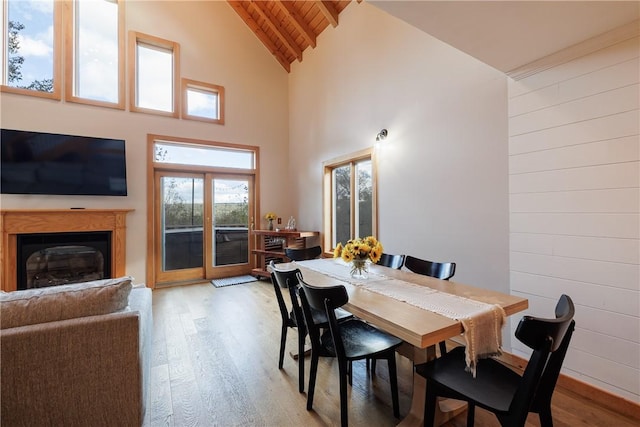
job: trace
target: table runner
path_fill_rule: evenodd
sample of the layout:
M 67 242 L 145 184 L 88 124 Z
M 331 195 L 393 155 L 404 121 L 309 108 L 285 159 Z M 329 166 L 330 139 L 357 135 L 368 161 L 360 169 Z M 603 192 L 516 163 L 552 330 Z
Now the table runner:
M 478 359 L 501 354 L 502 338 L 501 330 L 506 318 L 504 310 L 498 304 L 490 304 L 462 297 L 379 274 L 369 272 L 369 279 L 353 279 L 350 275 L 350 266 L 341 260 L 334 260 L 321 259 L 298 262 L 302 266 L 368 290 L 372 291 L 461 322 L 464 330 L 463 335 L 466 344 L 465 353 L 467 369 L 475 376 Z

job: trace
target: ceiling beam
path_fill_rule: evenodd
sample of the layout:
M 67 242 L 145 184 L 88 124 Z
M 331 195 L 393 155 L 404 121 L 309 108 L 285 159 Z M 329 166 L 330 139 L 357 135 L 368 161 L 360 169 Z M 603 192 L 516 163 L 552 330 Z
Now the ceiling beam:
M 282 25 L 277 22 L 277 18 L 266 7 L 266 2 L 262 1 L 252 1 L 251 5 L 252 5 L 254 9 L 266 23 L 269 27 L 296 58 L 300 61 L 302 61 L 302 50 L 296 43 L 291 36 Z
M 312 48 L 316 48 L 316 35 L 304 21 L 299 15 L 296 10 L 291 1 L 278 1 L 273 2 L 280 7 L 282 11 L 290 17 L 292 21 L 291 22 L 298 30 L 307 41 Z
M 321 12 L 333 27 L 337 27 L 338 23 L 338 13 L 333 4 L 329 1 L 314 1 L 315 5 L 318 7 Z
M 241 18 L 261 41 L 274 56 L 279 63 L 284 67 L 287 72 L 290 72 L 290 64 L 287 60 L 277 48 L 252 17 L 248 10 L 245 9 L 241 1 L 228 1 Z

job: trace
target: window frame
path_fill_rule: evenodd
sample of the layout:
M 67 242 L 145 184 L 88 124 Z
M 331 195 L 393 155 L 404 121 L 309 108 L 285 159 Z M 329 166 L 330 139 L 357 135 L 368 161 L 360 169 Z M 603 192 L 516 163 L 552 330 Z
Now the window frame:
M 81 97 L 74 94 L 76 70 L 77 69 L 76 58 L 75 39 L 76 31 L 76 8 L 77 0 L 65 0 L 65 23 L 64 27 L 65 35 L 65 101 L 116 109 L 125 110 L 125 104 L 125 7 L 124 0 L 106 0 L 117 3 L 118 9 L 118 101 L 114 103 L 112 102 L 96 100 Z
M 193 120 L 224 125 L 224 94 L 225 90 L 223 86 L 213 84 L 194 80 L 185 78 L 181 78 L 182 83 L 181 88 L 182 95 L 181 118 L 187 120 Z M 196 89 L 204 92 L 217 94 L 218 100 L 218 118 L 213 119 L 205 117 L 188 114 L 188 89 Z
M 356 163 L 365 160 L 371 160 L 372 200 L 372 235 L 377 236 L 378 232 L 377 161 L 376 151 L 372 148 L 368 148 L 354 153 L 342 156 L 323 162 L 323 246 L 325 252 L 325 256 L 330 256 L 334 250 L 333 242 L 334 238 L 333 233 L 334 214 L 335 210 L 333 204 L 333 170 L 339 167 L 349 165 L 351 170 L 351 177 L 350 181 L 351 189 L 351 195 L 358 194 L 355 190 L 356 179 L 355 178 Z M 357 209 L 356 208 L 356 197 L 350 197 L 351 208 L 350 221 L 351 239 L 358 237 L 367 237 L 365 236 L 355 236 L 356 227 L 355 226 Z
M 135 31 L 129 31 L 129 111 L 145 113 L 169 117 L 179 118 L 180 114 L 180 99 L 179 95 L 180 67 L 180 45 L 176 42 L 171 41 Z M 172 104 L 173 110 L 170 112 L 141 107 L 137 107 L 137 89 L 138 85 L 137 64 L 137 48 L 139 43 L 171 51 L 173 56 L 173 77 L 172 86 L 173 102 Z
M 3 68 L 0 83 L 0 92 L 4 92 L 43 98 L 57 100 L 62 100 L 61 82 L 62 44 L 62 38 L 63 6 L 62 2 L 56 0 L 52 0 L 53 4 L 53 67 L 52 71 L 53 87 L 53 92 L 45 92 L 14 87 L 4 84 L 6 79 L 8 55 L 7 48 L 8 20 L 8 0 L 2 1 L 2 22 L 1 24 L 3 33 L 2 38 L 2 64 Z

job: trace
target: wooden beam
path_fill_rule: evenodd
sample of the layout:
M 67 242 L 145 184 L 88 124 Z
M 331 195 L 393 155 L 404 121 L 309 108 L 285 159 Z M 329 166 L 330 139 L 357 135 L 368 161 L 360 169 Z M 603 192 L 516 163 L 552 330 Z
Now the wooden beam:
M 322 1 L 316 1 L 314 2 L 321 12 L 333 27 L 337 27 L 338 23 L 338 13 L 333 4 L 329 1 L 324 0 Z
M 249 27 L 252 31 L 274 56 L 279 63 L 284 67 L 287 72 L 290 72 L 290 64 L 265 33 L 251 16 L 247 9 L 245 9 L 241 1 L 228 1 L 241 18 Z
M 291 1 L 282 1 L 278 0 L 273 3 L 279 6 L 284 13 L 288 15 L 291 19 L 291 23 L 300 31 L 302 35 L 307 41 L 312 48 L 316 48 L 316 35 L 309 27 L 299 15 L 296 10 Z
M 265 2 L 261 1 L 252 1 L 251 4 L 255 10 L 265 21 L 269 27 L 289 50 L 299 61 L 302 61 L 302 50 L 296 43 L 291 36 L 282 25 L 278 22 L 276 17 L 266 7 Z

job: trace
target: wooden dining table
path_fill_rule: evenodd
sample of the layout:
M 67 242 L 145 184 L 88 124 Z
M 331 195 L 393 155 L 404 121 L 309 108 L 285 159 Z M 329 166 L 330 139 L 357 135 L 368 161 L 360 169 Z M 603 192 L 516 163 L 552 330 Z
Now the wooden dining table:
M 354 285 L 325 271 L 329 267 L 335 270 L 336 266 L 327 264 L 341 262 L 333 259 L 318 259 L 280 264 L 279 268 L 288 269 L 299 268 L 306 283 L 318 286 L 344 285 L 349 295 L 349 302 L 343 307 L 354 315 L 403 340 L 404 344 L 399 348 L 398 353 L 412 360 L 414 365 L 423 363 L 436 357 L 436 343 L 459 336 L 464 332 L 461 322 L 380 293 L 370 291 L 361 286 Z M 507 316 L 520 312 L 528 308 L 528 300 L 517 296 L 451 281 L 442 280 L 406 271 L 370 264 L 369 271 L 372 279 L 384 283 L 385 279 L 391 287 L 399 280 L 477 301 L 501 306 Z M 426 380 L 414 371 L 412 403 L 409 412 L 399 425 L 406 426 L 422 426 L 423 422 L 426 385 Z M 459 402 L 443 401 L 437 406 L 436 423 L 440 425 L 465 409 Z M 349 270 L 349 265 L 344 265 L 345 271 Z

